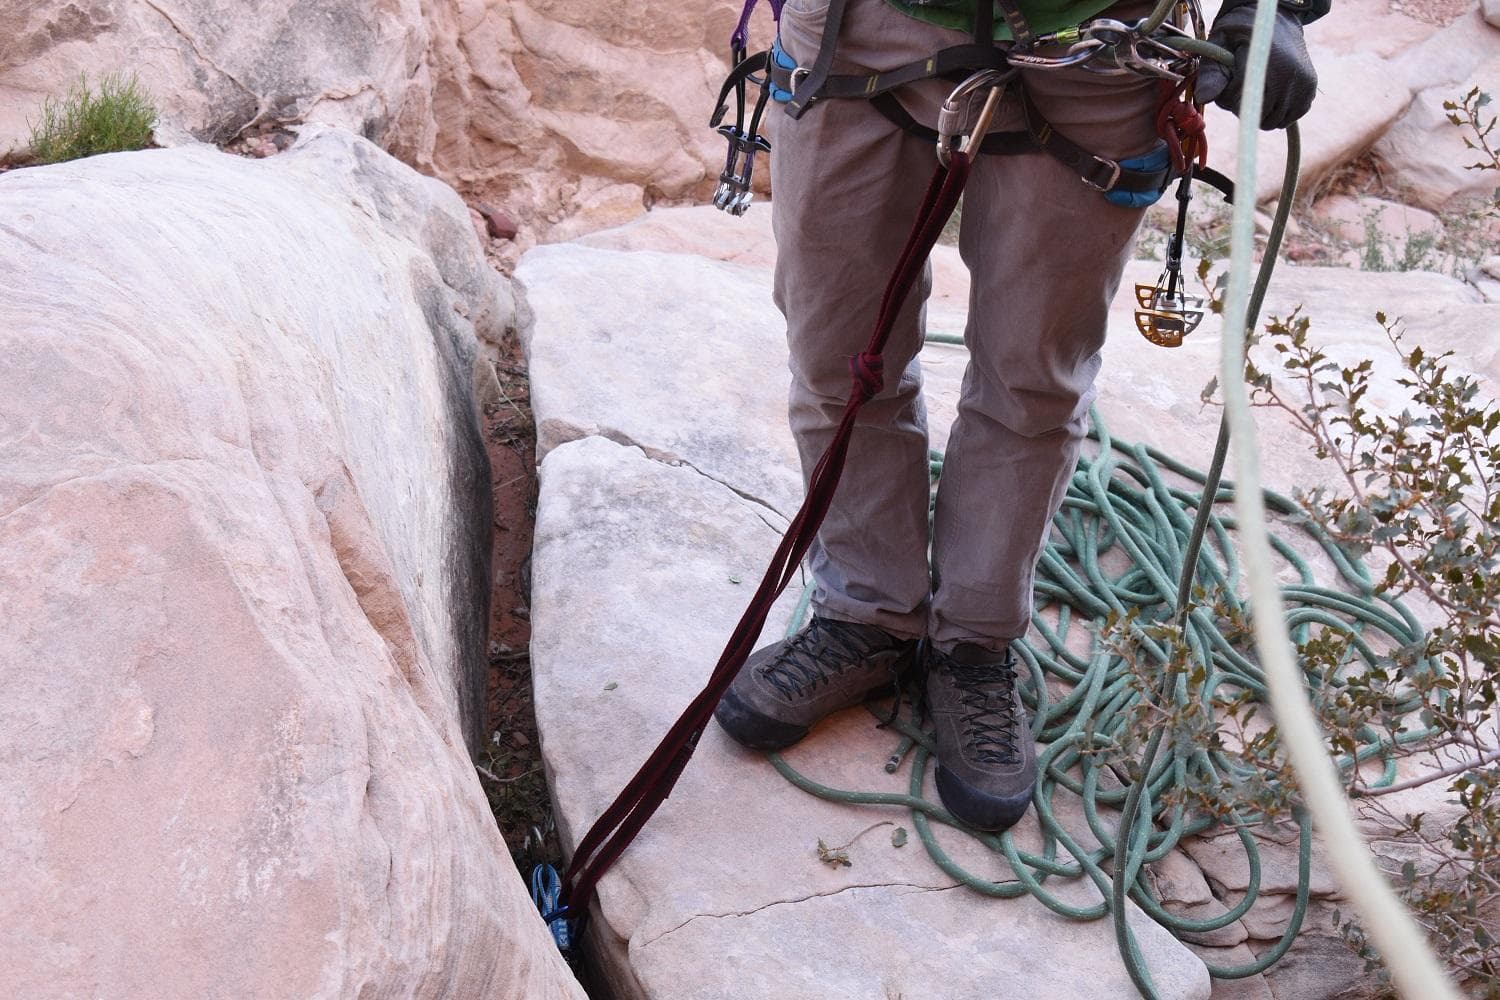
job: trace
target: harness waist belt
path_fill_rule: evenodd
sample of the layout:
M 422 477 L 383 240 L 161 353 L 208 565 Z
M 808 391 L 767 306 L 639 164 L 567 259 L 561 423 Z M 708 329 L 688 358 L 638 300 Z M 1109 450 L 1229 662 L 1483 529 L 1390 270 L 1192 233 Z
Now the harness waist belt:
M 1076 173 L 1085 184 L 1104 192 L 1117 191 L 1135 193 L 1161 192 L 1174 176 L 1170 165 L 1158 170 L 1131 169 L 1114 160 L 1092 154 L 1071 141 L 1047 123 L 1024 90 L 1019 89 L 1027 130 L 987 134 L 979 148 L 981 153 L 1007 155 L 1045 151 Z M 967 44 L 943 50 L 928 59 L 889 72 L 862 76 L 830 76 L 825 79 L 824 88 L 815 97 L 838 97 L 865 98 L 891 122 L 911 134 L 935 144 L 939 138 L 937 131 L 918 122 L 890 92 L 896 86 L 941 74 L 927 69 L 947 65 L 953 73 L 967 73 L 975 64 L 963 60 L 983 54 L 986 63 L 976 68 L 1004 68 L 1006 64 L 1003 49 Z M 796 66 L 777 41 L 768 60 L 772 98 L 785 103 L 809 72 Z M 861 89 L 844 94 L 845 85 L 858 84 Z

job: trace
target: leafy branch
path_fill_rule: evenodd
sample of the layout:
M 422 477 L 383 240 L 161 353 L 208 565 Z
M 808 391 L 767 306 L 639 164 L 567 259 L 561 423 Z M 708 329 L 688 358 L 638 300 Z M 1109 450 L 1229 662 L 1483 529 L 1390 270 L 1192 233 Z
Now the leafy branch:
M 1389 837 L 1422 849 L 1395 873 L 1405 898 L 1452 969 L 1500 999 L 1500 727 L 1500 408 L 1451 352 L 1434 354 L 1411 342 L 1401 320 L 1375 315 L 1399 368 L 1393 383 L 1378 375 L 1373 357 L 1341 363 L 1316 344 L 1311 320 L 1300 310 L 1266 322 L 1244 371 L 1254 405 L 1278 412 L 1336 472 L 1337 488 L 1313 487 L 1296 495 L 1299 517 L 1350 560 L 1366 560 L 1377 568 L 1368 578 L 1347 578 L 1353 591 L 1387 608 L 1409 600 L 1420 610 L 1422 628 L 1381 632 L 1368 621 L 1312 616 L 1296 638 L 1301 666 L 1329 747 L 1365 820 Z M 1297 805 L 1299 793 L 1258 690 L 1214 666 L 1219 650 L 1206 661 L 1173 622 L 1140 622 L 1127 615 L 1112 624 L 1111 641 L 1135 672 L 1134 733 L 1166 729 L 1174 746 L 1205 752 L 1217 763 L 1158 808 L 1187 809 L 1241 826 L 1278 820 Z M 1469 169 L 1500 170 L 1490 97 L 1476 89 L 1445 105 L 1450 123 L 1466 130 L 1465 146 L 1484 157 Z M 1230 587 L 1197 591 L 1190 614 L 1210 621 L 1235 649 L 1246 650 L 1244 610 Z M 1441 803 L 1416 813 L 1401 812 L 1401 793 L 1424 786 L 1442 787 Z M 1356 921 L 1340 914 L 1339 930 L 1376 970 L 1375 956 Z M 1131 655 L 1147 645 L 1173 647 L 1169 663 Z M 1397 413 L 1374 402 L 1394 391 L 1406 396 Z M 1168 674 L 1176 679 L 1173 698 L 1158 704 L 1156 695 Z M 1115 765 L 1129 769 L 1132 746 L 1111 749 Z M 1213 297 L 1207 263 L 1198 273 Z M 1500 215 L 1500 190 L 1488 214 Z

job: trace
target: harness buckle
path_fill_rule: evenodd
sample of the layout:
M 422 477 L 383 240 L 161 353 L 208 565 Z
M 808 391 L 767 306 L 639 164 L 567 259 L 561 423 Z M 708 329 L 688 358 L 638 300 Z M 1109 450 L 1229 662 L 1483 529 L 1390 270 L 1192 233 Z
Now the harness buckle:
M 1093 159 L 1096 165 L 1109 168 L 1111 172 L 1109 178 L 1102 184 L 1094 180 L 1086 174 L 1080 174 L 1080 178 L 1085 185 L 1101 192 L 1110 192 L 1118 182 L 1122 172 L 1121 166 L 1119 162 L 1094 155 Z

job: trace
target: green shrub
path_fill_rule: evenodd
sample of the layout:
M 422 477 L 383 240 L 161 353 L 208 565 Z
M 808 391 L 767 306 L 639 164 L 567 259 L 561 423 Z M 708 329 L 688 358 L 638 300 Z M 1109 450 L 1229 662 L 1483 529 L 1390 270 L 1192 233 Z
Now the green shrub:
M 100 80 L 96 91 L 90 88 L 86 78 L 81 76 L 63 99 L 47 98 L 42 105 L 40 121 L 27 123 L 31 126 L 29 142 L 37 162 L 44 164 L 55 163 L 108 152 L 142 149 L 149 145 L 157 112 L 149 94 L 141 88 L 135 75 L 108 74 Z

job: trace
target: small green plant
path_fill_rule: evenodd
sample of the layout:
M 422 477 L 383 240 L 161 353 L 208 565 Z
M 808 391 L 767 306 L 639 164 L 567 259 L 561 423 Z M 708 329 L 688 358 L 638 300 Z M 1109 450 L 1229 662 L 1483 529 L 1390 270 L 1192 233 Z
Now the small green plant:
M 1361 270 L 1381 272 L 1422 270 L 1433 271 L 1447 271 L 1436 233 L 1408 232 L 1404 239 L 1392 239 L 1384 233 L 1381 226 L 1380 210 L 1365 213 L 1363 218 L 1365 234 L 1364 243 L 1359 249 Z
M 1483 395 L 1479 380 L 1451 370 L 1451 354 L 1432 355 L 1405 345 L 1398 326 L 1378 315 L 1405 370 L 1398 383 L 1411 394 L 1411 405 L 1392 418 L 1367 409 L 1364 401 L 1371 384 L 1371 362 L 1342 368 L 1310 343 L 1305 320 L 1269 324 L 1270 342 L 1301 394 L 1284 393 L 1266 374 L 1249 369 L 1258 403 L 1280 409 L 1307 433 L 1320 456 L 1332 459 L 1346 479 L 1341 495 L 1316 489 L 1302 497 L 1305 511 L 1354 554 L 1380 550 L 1388 559 L 1385 576 L 1374 583 L 1378 596 L 1424 598 L 1434 621 L 1422 642 L 1393 650 L 1361 675 L 1346 676 L 1326 712 L 1333 749 L 1351 753 L 1361 728 L 1383 732 L 1398 746 L 1405 731 L 1425 727 L 1430 735 L 1409 749 L 1432 756 L 1424 773 L 1384 788 L 1370 787 L 1351 773 L 1351 793 L 1378 808 L 1380 794 L 1431 781 L 1447 782 L 1451 823 L 1446 830 L 1423 824 L 1423 814 L 1398 815 L 1388 810 L 1378 817 L 1401 841 L 1423 844 L 1435 864 L 1421 871 L 1410 861 L 1402 869 L 1400 890 L 1451 967 L 1500 997 L 1500 943 L 1493 933 L 1500 869 L 1500 731 L 1496 729 L 1500 695 L 1500 575 L 1500 409 Z M 1360 928 L 1350 920 L 1339 929 L 1369 959 L 1372 954 Z M 1344 660 L 1347 637 L 1342 648 L 1333 642 L 1323 665 Z
M 1380 230 L 1378 214 L 1365 215 L 1365 241 L 1360 250 L 1360 267 L 1365 270 L 1382 271 L 1429 270 L 1464 279 L 1479 261 L 1493 252 L 1492 225 L 1500 215 L 1500 187 L 1496 187 L 1487 201 L 1445 217 L 1443 230 L 1438 234 L 1409 234 L 1404 242 L 1390 240 Z M 1462 140 L 1466 149 L 1478 154 L 1478 159 L 1464 168 L 1473 171 L 1500 171 L 1500 148 L 1494 144 L 1492 137 L 1497 125 L 1497 117 L 1484 111 L 1493 103 L 1490 95 L 1474 87 L 1457 100 L 1443 101 L 1443 108 L 1448 121 L 1463 132 Z
M 62 99 L 49 97 L 43 103 L 38 122 L 28 122 L 31 128 L 29 142 L 37 163 L 51 164 L 103 153 L 142 149 L 149 145 L 157 112 L 149 94 L 143 89 L 134 75 L 108 74 L 100 79 L 96 91 L 82 75 Z
M 1254 339 L 1273 362 L 1245 365 L 1253 404 L 1279 411 L 1339 473 L 1341 488 L 1298 492 L 1295 522 L 1311 522 L 1345 556 L 1383 563 L 1385 569 L 1361 584 L 1381 605 L 1398 611 L 1387 619 L 1398 626 L 1403 601 L 1425 608 L 1425 630 L 1411 620 L 1404 629 L 1381 620 L 1385 616 L 1310 614 L 1307 608 L 1293 609 L 1301 635 L 1293 632 L 1314 711 L 1363 820 L 1378 831 L 1380 839 L 1421 849 L 1399 871 L 1398 890 L 1449 967 L 1489 1000 L 1500 1000 L 1500 406 L 1486 397 L 1480 379 L 1454 370 L 1452 354 L 1430 354 L 1407 343 L 1398 323 L 1378 314 L 1401 368 L 1396 384 L 1409 395 L 1409 405 L 1392 417 L 1375 410 L 1368 402 L 1375 367 L 1369 358 L 1344 366 L 1332 360 L 1314 342 L 1307 316 L 1273 317 Z M 1129 615 L 1111 622 L 1109 645 L 1129 662 L 1138 696 L 1126 737 L 1105 757 L 1139 780 L 1134 768 L 1146 735 L 1157 728 L 1171 733 L 1171 745 L 1205 752 L 1221 764 L 1166 795 L 1162 815 L 1177 807 L 1236 826 L 1287 820 L 1301 801 L 1273 719 L 1266 718 L 1262 691 L 1226 681 L 1219 653 L 1206 665 L 1191 641 L 1170 622 L 1143 621 Z M 1249 654 L 1249 622 L 1220 589 L 1195 592 L 1190 614 L 1213 620 L 1229 648 Z M 1386 796 L 1431 783 L 1444 790 L 1426 801 L 1443 803 L 1432 811 L 1412 813 L 1388 805 Z M 1378 960 L 1351 913 L 1335 916 L 1338 931 L 1376 972 Z M 1177 698 L 1159 704 L 1156 695 L 1168 670 L 1178 681 Z M 1169 664 L 1138 655 L 1150 643 L 1174 652 Z M 1399 781 L 1396 761 L 1407 762 Z
M 1442 229 L 1435 232 L 1408 231 L 1403 237 L 1388 235 L 1381 223 L 1382 209 L 1369 211 L 1363 214 L 1364 239 L 1356 248 L 1360 270 L 1381 272 L 1418 270 L 1445 274 L 1462 279 L 1492 250 L 1487 222 L 1495 210 L 1487 205 L 1454 212 L 1444 217 Z
M 1457 101 L 1444 101 L 1443 107 L 1450 124 L 1464 131 L 1463 141 L 1466 148 L 1480 155 L 1474 163 L 1466 165 L 1466 169 L 1478 171 L 1500 171 L 1500 147 L 1491 145 L 1491 137 L 1497 125 L 1497 116 L 1491 114 L 1486 121 L 1483 109 L 1492 103 L 1492 97 L 1475 86 Z M 1500 209 L 1500 187 L 1492 193 L 1492 204 Z

